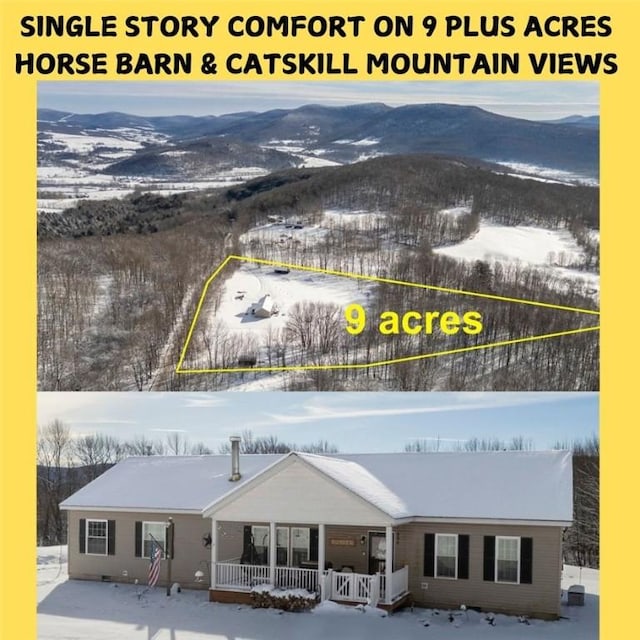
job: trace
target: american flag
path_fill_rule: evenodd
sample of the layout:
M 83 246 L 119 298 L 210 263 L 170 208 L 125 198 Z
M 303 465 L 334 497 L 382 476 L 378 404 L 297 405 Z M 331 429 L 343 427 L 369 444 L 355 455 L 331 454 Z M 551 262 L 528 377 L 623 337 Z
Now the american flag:
M 157 583 L 159 578 L 160 568 L 160 563 L 162 555 L 162 551 L 159 544 L 154 540 L 152 539 L 150 557 L 150 562 L 148 576 L 148 587 L 154 587 Z

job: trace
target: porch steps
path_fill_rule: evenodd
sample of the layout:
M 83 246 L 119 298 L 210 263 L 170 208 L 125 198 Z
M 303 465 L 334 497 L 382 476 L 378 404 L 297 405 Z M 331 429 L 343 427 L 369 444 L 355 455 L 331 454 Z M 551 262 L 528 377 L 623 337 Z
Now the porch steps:
M 392 613 L 397 610 L 407 606 L 412 606 L 413 602 L 413 598 L 410 592 L 407 591 L 399 596 L 391 603 L 379 603 L 377 607 L 391 614 Z

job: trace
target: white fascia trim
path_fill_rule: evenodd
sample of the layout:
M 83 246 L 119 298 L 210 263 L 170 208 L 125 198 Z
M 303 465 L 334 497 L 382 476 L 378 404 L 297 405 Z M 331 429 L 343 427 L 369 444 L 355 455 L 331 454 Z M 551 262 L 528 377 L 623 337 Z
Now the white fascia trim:
M 71 511 L 93 512 L 126 513 L 162 513 L 184 515 L 202 515 L 202 510 L 198 509 L 162 508 L 134 507 L 116 507 L 112 506 L 108 507 L 96 506 L 60 506 L 60 510 Z
M 461 518 L 433 517 L 415 516 L 396 520 L 396 524 L 424 523 L 437 524 L 459 524 L 482 525 L 503 525 L 526 526 L 540 526 L 563 527 L 569 527 L 574 523 L 570 520 L 538 520 L 516 519 L 475 518 Z

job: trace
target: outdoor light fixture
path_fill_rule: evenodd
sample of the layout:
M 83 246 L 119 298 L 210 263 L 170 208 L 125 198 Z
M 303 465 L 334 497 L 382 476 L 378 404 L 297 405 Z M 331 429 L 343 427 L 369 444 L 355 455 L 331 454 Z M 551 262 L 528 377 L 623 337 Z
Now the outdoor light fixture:
M 361 545 L 365 545 L 366 541 L 366 536 L 364 535 L 362 535 L 360 539 L 360 543 Z

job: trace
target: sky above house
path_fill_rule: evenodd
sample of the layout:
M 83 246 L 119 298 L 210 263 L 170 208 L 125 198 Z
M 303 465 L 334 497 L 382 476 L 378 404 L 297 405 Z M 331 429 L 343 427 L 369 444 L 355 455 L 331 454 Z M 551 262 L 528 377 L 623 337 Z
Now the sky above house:
M 573 115 L 591 116 L 599 114 L 599 84 L 595 82 L 522 82 L 463 82 L 403 81 L 367 82 L 363 81 L 323 82 L 244 81 L 240 82 L 126 82 L 122 81 L 50 82 L 38 82 L 38 107 L 79 113 L 93 113 L 116 111 L 145 116 L 170 115 L 216 115 L 246 111 L 264 111 L 280 108 L 293 108 L 307 104 L 338 106 L 368 102 L 382 102 L 390 106 L 420 103 L 448 103 L 477 106 L 498 114 L 534 120 L 551 120 Z
M 389 452 L 402 451 L 406 443 L 424 439 L 445 450 L 472 438 L 497 438 L 505 441 L 520 436 L 531 442 L 536 449 L 549 449 L 559 442 L 570 442 L 598 435 L 598 393 L 509 393 L 505 392 L 477 393 L 291 393 L 283 392 L 261 393 L 112 393 L 40 392 L 38 396 L 38 422 L 41 427 L 57 419 L 63 421 L 75 436 L 98 433 L 111 435 L 123 440 L 139 436 L 163 440 L 169 433 L 180 432 L 192 443 L 202 442 L 215 452 L 232 435 L 250 429 L 254 436 L 277 436 L 279 440 L 303 445 L 322 439 L 336 445 L 341 453 Z

